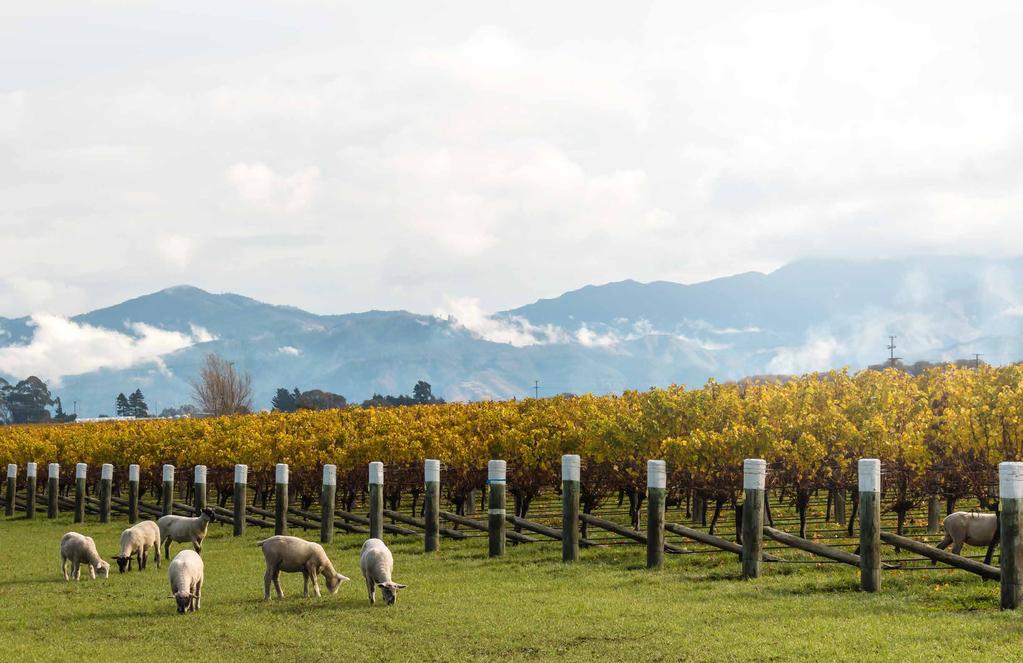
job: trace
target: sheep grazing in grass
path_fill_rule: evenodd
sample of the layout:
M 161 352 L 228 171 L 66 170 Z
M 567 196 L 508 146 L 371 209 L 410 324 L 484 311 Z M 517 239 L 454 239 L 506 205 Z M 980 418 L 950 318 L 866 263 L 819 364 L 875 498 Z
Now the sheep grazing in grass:
M 120 542 L 121 549 L 119 554 L 113 558 L 117 563 L 121 573 L 131 569 L 132 556 L 136 557 L 140 571 L 145 569 L 148 558 L 148 548 L 153 547 L 157 567 L 159 568 L 161 563 L 161 540 L 160 529 L 156 522 L 148 520 L 140 522 L 133 526 L 122 531 Z
M 337 592 L 341 584 L 350 579 L 337 572 L 320 544 L 307 541 L 297 537 L 277 535 L 258 542 L 263 552 L 266 563 L 266 571 L 264 577 L 264 600 L 270 601 L 270 586 L 272 581 L 279 599 L 283 599 L 283 592 L 280 583 L 280 572 L 302 572 L 304 579 L 304 597 L 308 597 L 308 586 L 311 578 L 316 598 L 321 596 L 318 580 L 320 573 L 324 576 L 328 590 L 333 594 Z
M 393 567 L 393 556 L 384 542 L 380 539 L 372 538 L 365 542 L 362 548 L 360 562 L 361 570 L 366 582 L 370 603 L 375 605 L 376 593 L 376 588 L 380 587 L 384 598 L 389 606 L 395 603 L 398 590 L 403 589 L 408 585 L 394 583 L 391 578 Z
M 203 508 L 198 517 L 189 517 L 174 515 L 167 515 L 160 518 L 157 522 L 159 533 L 164 549 L 165 557 L 169 557 L 171 543 L 175 541 L 180 542 L 191 542 L 195 551 L 201 553 L 202 544 L 207 534 L 209 523 L 216 520 L 215 512 L 209 508 Z
M 183 613 L 187 611 L 198 611 L 200 607 L 202 586 L 204 581 L 204 564 L 199 554 L 191 550 L 186 549 L 179 552 L 170 563 L 168 572 L 171 589 L 171 598 L 175 599 L 178 613 Z
M 71 577 L 78 581 L 80 577 L 80 567 L 83 562 L 89 566 L 91 578 L 95 580 L 97 569 L 104 578 L 108 577 L 110 565 L 99 556 L 93 539 L 76 532 L 67 532 L 60 541 L 61 568 L 64 581 L 70 580 L 67 568 L 67 562 L 70 561 L 72 565 Z
M 946 517 L 943 522 L 944 536 L 942 540 L 936 547 L 941 550 L 952 544 L 952 553 L 959 554 L 964 544 L 985 547 L 989 546 L 995 534 L 997 526 L 997 515 L 992 513 L 955 512 Z

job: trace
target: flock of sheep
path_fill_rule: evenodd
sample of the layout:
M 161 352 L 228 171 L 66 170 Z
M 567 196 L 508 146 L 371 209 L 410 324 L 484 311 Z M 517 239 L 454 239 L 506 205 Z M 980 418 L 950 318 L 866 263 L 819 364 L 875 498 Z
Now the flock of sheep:
M 121 573 L 131 569 L 132 559 L 136 560 L 139 570 L 144 570 L 147 564 L 149 548 L 153 549 L 157 566 L 161 564 L 161 544 L 165 557 L 169 557 L 171 542 L 191 543 L 194 550 L 184 549 L 171 560 L 168 573 L 171 591 L 179 613 L 199 610 L 204 579 L 204 564 L 200 556 L 209 523 L 215 521 L 215 513 L 210 509 L 203 509 L 197 517 L 166 515 L 155 522 L 150 520 L 140 522 L 122 532 L 120 539 L 121 551 L 114 558 Z M 319 576 L 323 575 L 329 592 L 334 594 L 349 578 L 336 571 L 321 545 L 291 536 L 274 536 L 258 542 L 265 559 L 264 600 L 269 601 L 271 582 L 279 599 L 284 598 L 280 583 L 280 572 L 302 572 L 304 579 L 304 596 L 308 598 L 308 586 L 311 578 L 315 595 L 320 598 Z M 395 604 L 397 591 L 407 586 L 392 581 L 393 555 L 381 539 L 371 538 L 362 547 L 360 565 L 366 584 L 370 603 L 375 604 L 377 587 L 388 604 Z M 61 537 L 60 548 L 62 574 L 65 580 L 79 579 L 82 564 L 88 565 L 92 579 L 99 573 L 104 577 L 109 577 L 110 564 L 100 557 L 93 539 L 76 532 L 68 532 Z M 68 561 L 72 564 L 70 577 L 67 569 Z

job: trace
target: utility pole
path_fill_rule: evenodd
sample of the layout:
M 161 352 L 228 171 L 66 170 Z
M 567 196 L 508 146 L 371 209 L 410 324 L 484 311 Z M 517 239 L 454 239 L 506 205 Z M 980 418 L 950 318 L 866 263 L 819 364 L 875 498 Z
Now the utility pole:
M 896 336 L 890 336 L 890 343 L 887 347 L 890 352 L 889 364 L 891 368 L 896 368 L 896 360 L 901 360 L 901 357 L 897 357 L 893 354 L 896 347 L 895 340 Z
M 978 353 L 974 353 L 975 357 L 975 369 L 979 369 L 980 363 L 980 359 L 983 355 Z
M 538 399 L 539 397 L 539 381 L 535 379 L 534 391 L 535 389 L 535 398 Z

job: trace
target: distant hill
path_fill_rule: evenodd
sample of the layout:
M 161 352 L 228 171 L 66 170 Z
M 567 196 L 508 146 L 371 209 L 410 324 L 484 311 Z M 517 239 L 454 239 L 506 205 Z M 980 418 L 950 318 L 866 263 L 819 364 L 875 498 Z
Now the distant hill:
M 897 336 L 897 353 L 909 364 L 919 360 L 943 361 L 981 354 L 991 363 L 1009 363 L 1023 355 L 1023 259 L 931 257 L 900 260 L 801 260 L 766 275 L 752 272 L 695 284 L 620 282 L 583 288 L 500 313 L 472 330 L 453 320 L 401 311 L 379 311 L 321 316 L 292 307 L 270 305 L 236 294 L 214 294 L 189 286 L 177 286 L 74 317 L 71 322 L 111 334 L 130 346 L 119 355 L 116 343 L 93 342 L 87 328 L 71 325 L 41 340 L 30 318 L 0 319 L 0 376 L 19 380 L 9 367 L 26 365 L 25 345 L 65 370 L 84 353 L 113 353 L 111 361 L 84 362 L 79 374 L 64 375 L 53 390 L 85 416 L 111 412 L 115 395 L 142 387 L 153 409 L 188 402 L 188 383 L 206 352 L 216 352 L 253 374 L 257 407 L 268 407 L 276 387 L 329 390 L 358 403 L 376 393 L 407 393 L 420 378 L 432 383 L 435 395 L 451 400 L 531 396 L 535 379 L 541 382 L 541 394 L 605 392 L 675 383 L 702 384 L 709 376 L 731 381 L 752 375 L 784 375 L 847 365 L 857 369 L 884 361 L 889 334 Z M 56 344 L 74 342 L 76 334 L 86 337 L 65 360 Z

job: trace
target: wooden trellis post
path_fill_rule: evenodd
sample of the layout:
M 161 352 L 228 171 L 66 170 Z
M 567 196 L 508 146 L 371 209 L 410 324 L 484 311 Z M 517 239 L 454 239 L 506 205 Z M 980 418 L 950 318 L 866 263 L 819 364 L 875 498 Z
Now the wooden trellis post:
M 571 454 L 562 455 L 562 562 L 578 561 L 579 557 L 580 526 L 579 522 L 580 474 L 581 461 L 579 455 Z
M 161 515 L 171 515 L 173 512 L 173 501 L 174 475 L 175 469 L 173 465 L 169 464 L 164 464 L 162 470 L 162 506 Z
M 664 460 L 647 460 L 647 568 L 663 568 L 665 538 L 664 529 L 664 516 L 666 485 L 666 465 Z
M 99 492 L 100 512 L 99 518 L 101 523 L 110 523 L 111 501 L 111 497 L 113 473 L 113 464 L 103 464 L 101 468 L 101 476 Z
M 881 465 L 879 459 L 860 459 L 858 463 L 860 536 L 860 550 L 861 590 L 869 592 L 879 592 L 881 581 L 880 540 Z
M 763 534 L 764 502 L 766 482 L 766 461 L 762 459 L 745 459 L 743 465 L 744 502 L 742 512 L 742 579 L 757 579 L 761 574 L 763 547 Z
M 246 524 L 247 473 L 247 465 L 243 464 L 235 464 L 233 500 L 233 536 L 244 536 Z
M 16 464 L 12 463 L 7 465 L 7 481 L 6 492 L 5 517 L 12 517 L 14 513 L 17 475 L 18 469 Z
M 288 495 L 289 471 L 287 463 L 277 463 L 275 473 L 275 535 L 284 535 L 288 534 L 287 527 Z
M 424 513 L 425 527 L 424 548 L 425 552 L 432 552 L 439 549 L 440 527 L 440 461 L 436 459 L 426 459 L 424 465 L 424 480 L 425 486 L 423 515 Z
M 324 464 L 322 474 L 320 536 L 321 543 L 332 543 L 334 534 L 334 519 L 337 477 L 337 467 L 333 464 Z
M 35 515 L 35 502 L 37 474 L 37 464 L 34 462 L 28 462 L 26 468 L 26 519 L 33 519 Z
M 489 557 L 501 556 L 505 553 L 506 505 L 506 460 L 489 460 L 488 465 L 488 525 Z
M 1023 602 L 1023 525 L 1023 462 L 1001 462 L 999 466 L 999 515 L 1001 584 L 1000 603 L 1001 609 L 1017 609 Z
M 79 523 L 84 522 L 87 473 L 87 463 L 77 463 L 76 468 L 75 493 L 75 501 L 74 522 Z
M 58 501 L 59 493 L 59 477 L 60 467 L 59 463 L 49 463 L 47 477 L 47 518 L 52 519 L 58 517 L 59 513 L 59 505 Z
M 370 538 L 383 539 L 383 493 L 384 471 L 383 463 L 378 461 L 370 462 L 368 467 L 369 533 Z
M 205 465 L 195 465 L 194 472 L 193 505 L 196 512 L 197 513 L 207 506 L 207 469 Z
M 128 515 L 129 523 L 136 523 L 139 519 L 139 500 L 140 466 L 137 464 L 130 464 L 128 474 Z

